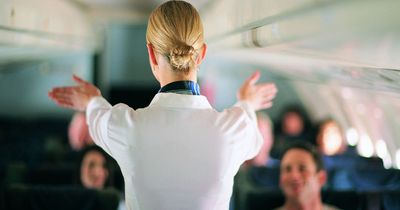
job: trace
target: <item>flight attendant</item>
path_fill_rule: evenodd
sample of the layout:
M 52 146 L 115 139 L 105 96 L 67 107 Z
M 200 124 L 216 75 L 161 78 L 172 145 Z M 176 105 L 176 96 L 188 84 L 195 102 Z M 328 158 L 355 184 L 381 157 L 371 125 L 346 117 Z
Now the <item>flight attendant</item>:
M 77 86 L 53 88 L 48 94 L 58 105 L 80 111 L 86 111 L 88 127 L 94 142 L 106 151 L 118 162 L 124 177 L 127 208 L 133 210 L 214 210 L 227 210 L 232 191 L 233 179 L 243 161 L 255 157 L 264 141 L 258 130 L 255 111 L 270 107 L 277 91 L 274 84 L 256 84 L 260 74 L 256 72 L 246 80 L 237 93 L 238 103 L 232 107 L 221 112 L 214 110 L 204 96 L 200 95 L 197 79 L 197 72 L 206 52 L 206 46 L 204 42 L 203 27 L 198 13 L 192 5 L 183 1 L 169 1 L 156 8 L 150 15 L 146 34 L 148 53 L 152 72 L 160 84 L 161 88 L 148 107 L 135 110 L 124 104 L 111 105 L 102 97 L 98 88 L 74 75 Z

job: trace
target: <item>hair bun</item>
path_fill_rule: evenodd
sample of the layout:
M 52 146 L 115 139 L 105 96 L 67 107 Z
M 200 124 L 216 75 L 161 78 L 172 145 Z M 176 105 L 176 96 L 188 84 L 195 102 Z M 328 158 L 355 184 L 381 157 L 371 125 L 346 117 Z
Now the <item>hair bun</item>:
M 188 45 L 184 43 L 178 45 L 173 49 L 171 49 L 169 57 L 171 66 L 176 70 L 183 71 L 188 71 L 193 65 L 194 67 L 194 61 L 193 57 L 195 53 L 195 49 L 191 46 Z

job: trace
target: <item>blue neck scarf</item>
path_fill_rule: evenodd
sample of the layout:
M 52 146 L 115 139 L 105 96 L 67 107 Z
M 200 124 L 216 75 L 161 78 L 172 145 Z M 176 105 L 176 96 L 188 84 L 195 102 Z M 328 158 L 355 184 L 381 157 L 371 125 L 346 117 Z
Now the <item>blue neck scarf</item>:
M 196 82 L 190 81 L 177 81 L 168 84 L 160 88 L 159 93 L 175 93 L 179 94 L 196 95 L 200 95 L 200 90 L 199 86 Z

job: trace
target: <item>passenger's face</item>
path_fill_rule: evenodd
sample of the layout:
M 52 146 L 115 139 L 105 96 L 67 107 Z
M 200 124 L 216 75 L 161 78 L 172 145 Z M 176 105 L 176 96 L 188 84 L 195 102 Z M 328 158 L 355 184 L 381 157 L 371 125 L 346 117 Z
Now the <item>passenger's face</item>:
M 284 115 L 283 124 L 283 130 L 286 134 L 293 135 L 298 135 L 302 133 L 304 125 L 302 117 L 297 113 L 295 112 L 289 112 Z
M 320 146 L 323 153 L 327 155 L 334 155 L 340 152 L 344 144 L 344 140 L 342 136 L 341 131 L 339 127 L 336 123 L 332 122 L 328 122 L 322 129 L 318 140 L 318 143 Z
M 106 160 L 104 156 L 100 153 L 96 151 L 91 151 L 86 154 L 83 160 L 81 168 L 81 181 L 84 187 L 89 188 L 97 189 L 101 189 L 105 187 L 104 186 L 108 177 L 108 172 L 106 166 Z
M 282 189 L 284 193 L 288 199 L 294 199 L 299 201 L 308 199 L 312 199 L 314 196 L 319 194 L 322 187 L 326 180 L 326 175 L 325 171 L 321 170 L 318 173 L 317 170 L 316 165 L 311 155 L 307 151 L 300 149 L 292 149 L 287 152 L 284 156 L 282 160 L 281 167 L 280 184 Z

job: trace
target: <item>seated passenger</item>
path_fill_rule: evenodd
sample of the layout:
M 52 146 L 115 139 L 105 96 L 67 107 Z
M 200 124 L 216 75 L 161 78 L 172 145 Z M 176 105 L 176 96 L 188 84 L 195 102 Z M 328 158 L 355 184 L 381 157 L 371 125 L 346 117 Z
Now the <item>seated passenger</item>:
M 103 149 L 97 146 L 93 145 L 94 146 L 89 146 L 84 149 L 81 156 L 79 164 L 79 182 L 82 187 L 89 189 L 93 189 L 100 190 L 105 189 L 112 186 L 113 175 L 113 171 L 111 167 L 112 163 L 110 158 Z M 122 199 L 119 204 L 118 210 L 122 210 L 126 209 L 124 200 Z
M 256 166 L 269 166 L 273 167 L 279 165 L 279 160 L 270 157 L 270 152 L 273 142 L 274 142 L 273 137 L 273 124 L 269 117 L 266 113 L 262 112 L 257 112 L 257 117 L 258 127 L 262 136 L 264 140 L 263 145 L 261 148 L 259 153 L 252 159 L 247 162 L 251 165 Z
M 332 119 L 327 119 L 319 123 L 318 130 L 316 136 L 316 142 L 318 150 L 322 155 L 325 167 L 328 170 L 346 170 L 354 168 L 356 166 L 361 166 L 364 158 L 360 157 L 353 146 L 348 146 L 345 140 L 343 131 L 338 122 Z
M 318 150 L 321 154 L 329 156 L 343 154 L 346 150 L 346 142 L 345 142 L 342 130 L 338 123 L 334 120 L 332 119 L 328 119 L 321 122 L 318 127 L 318 132 L 316 137 L 316 141 L 318 149 Z
M 281 159 L 282 153 L 286 146 L 296 141 L 308 141 L 313 144 L 315 144 L 314 140 L 313 142 L 308 140 L 312 139 L 312 127 L 307 115 L 304 110 L 297 106 L 291 106 L 286 108 L 281 115 L 280 120 L 277 127 L 275 131 L 275 140 L 271 152 L 271 156 L 278 159 Z
M 79 182 L 84 188 L 95 189 L 103 189 L 111 184 L 111 165 L 110 160 L 108 156 L 100 147 L 94 146 L 89 146 L 83 150 L 82 154 L 80 158 L 79 167 Z
M 323 163 L 319 154 L 313 146 L 305 142 L 296 142 L 287 147 L 283 154 L 281 162 L 280 185 L 285 196 L 285 204 L 276 210 L 337 210 L 338 208 L 322 203 L 321 190 L 327 179 L 327 174 L 323 167 Z

